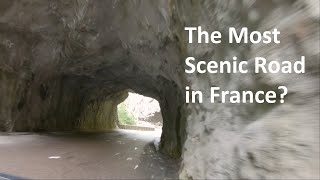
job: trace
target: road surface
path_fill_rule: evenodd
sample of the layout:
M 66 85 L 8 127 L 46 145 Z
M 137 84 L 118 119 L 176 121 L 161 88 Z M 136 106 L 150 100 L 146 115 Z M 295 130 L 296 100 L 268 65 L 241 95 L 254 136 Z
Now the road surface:
M 116 131 L 101 133 L 60 133 L 38 134 L 21 133 L 7 134 L 0 134 L 0 173 L 10 174 L 9 179 L 13 176 L 34 179 L 178 179 L 178 162 L 156 152 L 152 141 L 158 141 L 161 133 L 123 130 Z

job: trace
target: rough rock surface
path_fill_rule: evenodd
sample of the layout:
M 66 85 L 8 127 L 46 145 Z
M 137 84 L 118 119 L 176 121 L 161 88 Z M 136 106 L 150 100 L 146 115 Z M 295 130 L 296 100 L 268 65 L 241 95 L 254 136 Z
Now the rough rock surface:
M 186 53 L 202 60 L 219 60 L 230 59 L 235 55 L 241 60 L 249 60 L 260 56 L 265 57 L 268 61 L 275 60 L 280 62 L 286 60 L 294 61 L 300 60 L 300 56 L 306 56 L 306 74 L 300 74 L 238 74 L 205 74 L 191 75 L 187 77 L 192 89 L 210 93 L 210 86 L 219 86 L 225 90 L 263 90 L 276 89 L 280 85 L 284 85 L 290 90 L 283 104 L 224 104 L 218 103 L 212 104 L 207 101 L 202 104 L 198 104 L 187 106 L 190 113 L 187 119 L 187 139 L 184 146 L 183 161 L 184 165 L 180 174 L 182 178 L 189 177 L 196 179 L 319 179 L 319 171 L 319 60 L 319 1 L 238 1 L 193 1 L 178 3 L 178 11 L 177 16 L 181 18 L 186 25 L 200 25 L 204 28 L 224 32 L 230 27 L 240 28 L 245 26 L 252 30 L 264 31 L 276 28 L 281 32 L 280 38 L 281 44 L 222 44 L 218 45 L 210 44 L 186 44 Z
M 95 101 L 88 104 L 87 105 L 83 111 L 79 119 L 79 125 L 77 128 L 81 130 L 97 130 L 95 131 L 113 129 L 117 128 L 118 121 L 117 106 L 120 102 L 124 100 L 128 95 L 128 93 L 124 91 L 122 92 L 116 93 L 111 95 L 111 96 L 104 98 L 98 99 Z
M 118 102 L 115 94 L 130 88 L 138 93 L 152 97 L 159 101 L 163 118 L 163 131 L 160 148 L 163 152 L 177 157 L 183 152 L 183 158 L 180 177 L 185 178 L 203 179 L 240 178 L 248 179 L 273 178 L 319 178 L 319 15 L 319 1 L 263 1 L 238 0 L 194 1 L 174 0 L 144 1 L 132 0 L 96 1 L 32 0 L 8 1 L 0 1 L 0 131 L 40 131 L 86 129 L 101 127 L 108 128 L 112 127 L 115 113 L 107 115 L 100 110 L 105 108 L 111 113 Z M 263 55 L 269 60 L 297 60 L 300 55 L 306 55 L 306 74 L 254 74 L 197 74 L 185 76 L 184 71 L 184 57 L 194 56 L 198 59 L 207 60 L 229 59 L 232 55 L 244 60 Z M 185 106 L 184 101 L 184 87 L 187 83 L 194 89 L 207 91 L 210 86 L 219 86 L 224 89 L 241 90 L 277 89 L 278 85 L 286 85 L 290 91 L 284 104 L 269 105 L 245 104 L 212 104 L 207 102 Z M 245 44 L 235 45 L 224 43 L 219 45 L 209 44 L 188 44 L 184 26 L 199 26 L 209 30 L 219 30 L 225 33 L 230 26 L 235 27 L 247 26 L 251 30 L 268 30 L 276 26 L 281 32 L 281 44 L 257 45 Z M 101 122 L 107 116 L 111 122 Z M 107 104 L 103 101 L 112 101 Z

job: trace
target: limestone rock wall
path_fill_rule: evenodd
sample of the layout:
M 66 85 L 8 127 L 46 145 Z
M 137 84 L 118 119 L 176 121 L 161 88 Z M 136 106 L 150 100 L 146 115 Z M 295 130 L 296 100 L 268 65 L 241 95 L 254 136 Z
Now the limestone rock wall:
M 89 102 L 91 103 L 86 103 L 86 107 L 84 111 L 81 115 L 79 119 L 79 127 L 77 127 L 81 130 L 91 130 L 89 131 L 95 130 L 99 131 L 100 130 L 105 130 L 116 129 L 118 123 L 117 105 L 122 101 L 128 96 L 128 93 L 125 91 L 122 92 L 116 93 L 106 97 L 107 98 L 103 98 L 99 97 L 96 101 Z
M 306 56 L 306 74 L 257 74 L 251 73 L 243 75 L 239 74 L 196 74 L 186 76 L 192 90 L 201 90 L 207 93 L 203 96 L 208 100 L 201 104 L 188 105 L 188 110 L 190 114 L 187 118 L 187 139 L 184 146 L 183 157 L 183 166 L 181 170 L 181 178 L 207 179 L 319 179 L 319 51 L 319 1 L 236 1 L 177 1 L 176 6 L 177 12 L 176 16 L 184 26 L 200 26 L 209 31 L 218 30 L 223 32 L 223 38 L 226 43 L 229 26 L 238 28 L 247 27 L 251 30 L 257 30 L 262 31 L 277 28 L 281 33 L 280 38 L 281 44 L 243 44 L 239 45 L 224 43 L 218 45 L 210 44 L 187 44 L 187 33 L 182 34 L 180 39 L 186 50 L 186 56 L 193 56 L 199 60 L 225 60 L 237 56 L 239 60 L 247 60 L 251 63 L 254 57 L 264 56 L 268 61 L 300 60 L 300 56 Z M 284 85 L 290 90 L 283 104 L 232 104 L 210 103 L 210 86 L 218 86 L 225 90 L 261 90 L 276 89 L 280 85 Z

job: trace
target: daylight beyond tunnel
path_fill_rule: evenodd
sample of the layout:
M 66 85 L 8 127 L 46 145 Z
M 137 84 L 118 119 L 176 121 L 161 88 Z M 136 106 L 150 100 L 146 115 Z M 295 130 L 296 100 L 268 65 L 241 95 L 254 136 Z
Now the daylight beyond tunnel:
M 133 92 L 129 92 L 127 98 L 123 102 L 119 104 L 117 108 L 118 117 L 117 126 L 123 129 L 128 129 L 146 131 L 160 131 L 161 133 L 163 123 L 163 119 L 161 114 L 161 110 L 158 101 L 152 98 L 137 94 Z

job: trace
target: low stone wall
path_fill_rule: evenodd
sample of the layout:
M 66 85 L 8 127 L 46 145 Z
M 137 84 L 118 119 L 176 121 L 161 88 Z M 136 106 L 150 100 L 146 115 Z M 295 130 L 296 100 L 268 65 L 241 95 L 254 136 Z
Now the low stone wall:
M 122 125 L 118 124 L 118 127 L 121 129 L 135 130 L 144 131 L 153 131 L 156 129 L 153 127 L 137 126 L 133 125 Z

